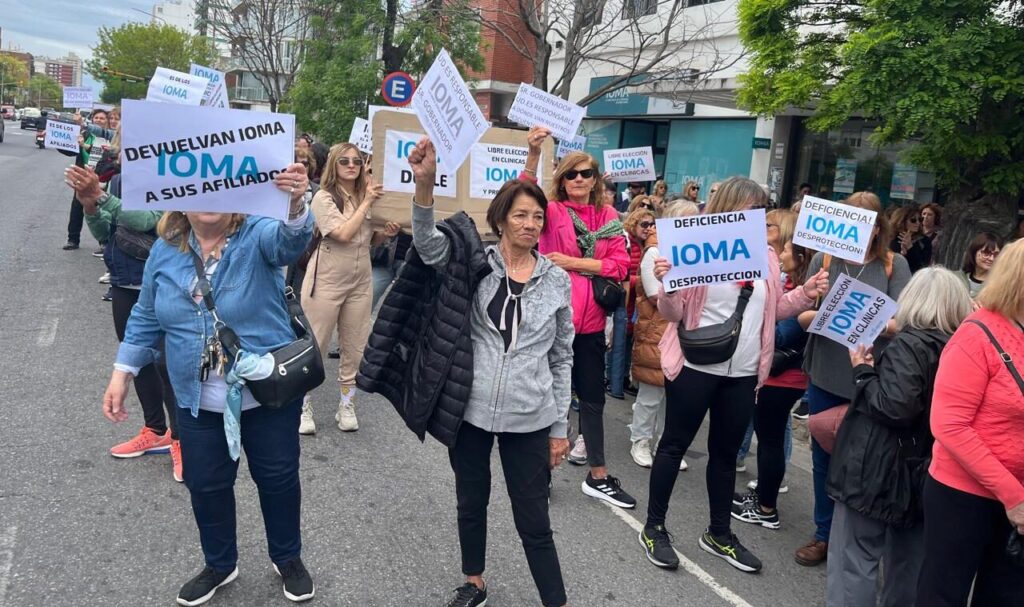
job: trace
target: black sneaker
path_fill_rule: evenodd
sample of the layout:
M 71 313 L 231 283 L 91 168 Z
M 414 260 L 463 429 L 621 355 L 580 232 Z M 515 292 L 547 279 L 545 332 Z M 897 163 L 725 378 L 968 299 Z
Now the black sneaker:
M 211 599 L 218 589 L 235 580 L 239 574 L 237 566 L 229 573 L 219 573 L 207 566 L 196 576 L 183 585 L 176 599 L 177 604 L 187 607 L 194 607 L 205 603 Z
M 79 247 L 79 243 L 70 240 L 66 242 L 66 244 L 61 248 L 64 250 L 77 250 Z
M 455 597 L 447 603 L 446 607 L 481 607 L 486 605 L 487 601 L 487 594 L 486 589 L 481 589 L 469 582 L 457 588 Z
M 635 398 L 638 394 L 638 386 L 634 384 L 628 384 L 624 389 L 624 393 Z
M 745 572 L 755 573 L 760 571 L 762 567 L 761 561 L 746 549 L 739 541 L 735 534 L 730 534 L 729 538 L 715 538 L 708 529 L 699 539 L 699 544 L 702 549 L 711 554 L 720 557 L 734 567 Z
M 758 500 L 758 497 L 755 491 L 751 490 L 742 494 L 734 491 L 732 502 L 733 506 L 742 507 L 747 504 Z
M 101 296 L 101 300 L 107 302 L 111 302 L 112 300 L 112 288 L 108 287 L 107 291 Z
M 792 412 L 792 417 L 799 420 L 808 420 L 809 416 L 808 404 L 806 400 L 801 399 L 798 403 L 796 407 Z
M 589 472 L 581 486 L 582 492 L 586 495 L 606 501 L 621 508 L 630 509 L 635 508 L 636 504 L 636 500 L 622 489 L 618 479 L 610 475 L 603 479 L 594 479 Z
M 340 359 L 340 350 L 339 348 L 335 348 L 331 350 L 330 350 L 328 354 L 328 358 L 335 359 Z
M 759 501 L 755 494 L 755 500 L 738 505 L 734 503 L 731 510 L 732 517 L 740 521 L 765 527 L 771 529 L 780 529 L 780 521 L 777 509 L 770 513 L 765 512 L 761 507 Z
M 639 541 L 644 547 L 648 560 L 656 566 L 666 569 L 675 570 L 679 565 L 679 560 L 672 546 L 672 537 L 662 524 L 655 526 L 645 526 L 638 536 Z
M 275 563 L 274 570 L 283 578 L 283 591 L 286 598 L 294 602 L 302 602 L 312 599 L 315 594 L 314 583 L 300 558 L 296 558 L 278 567 Z

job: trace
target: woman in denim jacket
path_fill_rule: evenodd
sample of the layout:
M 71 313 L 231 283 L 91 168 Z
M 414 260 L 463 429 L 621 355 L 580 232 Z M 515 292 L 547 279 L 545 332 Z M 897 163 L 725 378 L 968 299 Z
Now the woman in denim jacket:
M 307 179 L 303 165 L 294 163 L 274 178 L 277 188 L 290 193 L 290 213 L 287 221 L 237 214 L 167 212 L 158 226 L 159 237 L 145 266 L 139 299 L 132 311 L 104 400 L 104 413 L 111 421 L 122 422 L 129 416 L 123 405 L 129 384 L 139 369 L 156 360 L 159 343 L 165 340 L 168 371 L 179 405 L 178 422 L 183 458 L 184 481 L 189 490 L 205 559 L 205 568 L 182 587 L 176 602 L 187 607 L 206 603 L 219 588 L 237 577 L 236 509 L 233 487 L 238 467 L 237 452 L 230 449 L 223 418 L 229 386 L 216 370 L 202 367 L 203 352 L 214 333 L 213 318 L 204 304 L 193 256 L 200 256 L 221 318 L 237 333 L 244 351 L 262 356 L 295 340 L 285 303 L 282 267 L 294 262 L 309 244 L 314 222 L 303 202 Z M 298 424 L 302 398 L 278 410 L 261 407 L 247 388 L 242 388 L 239 436 L 250 470 L 258 489 L 272 562 L 284 582 L 284 595 L 292 601 L 309 600 L 314 594 L 313 582 L 301 562 Z

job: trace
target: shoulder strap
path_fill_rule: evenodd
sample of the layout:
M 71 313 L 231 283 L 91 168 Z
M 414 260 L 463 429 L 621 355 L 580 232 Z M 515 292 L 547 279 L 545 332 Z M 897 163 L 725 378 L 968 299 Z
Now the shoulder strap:
M 1023 396 L 1024 394 L 1024 380 L 1016 368 L 1010 355 L 1006 353 L 990 329 L 983 323 L 977 320 L 972 319 L 967 321 L 979 326 L 985 333 L 996 350 L 1007 369 L 1015 380 Z
M 734 316 L 741 320 L 754 289 L 753 283 L 751 281 L 747 281 L 742 284 L 740 292 L 738 297 L 736 311 L 735 309 Z

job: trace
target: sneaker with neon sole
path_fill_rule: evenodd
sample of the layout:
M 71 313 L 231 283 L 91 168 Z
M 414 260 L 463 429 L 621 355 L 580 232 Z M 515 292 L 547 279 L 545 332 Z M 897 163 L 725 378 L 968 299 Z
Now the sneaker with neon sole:
M 170 448 L 170 453 L 172 461 L 172 475 L 175 481 L 180 483 L 183 482 L 183 467 L 180 442 L 179 440 L 172 440 Z
M 110 451 L 112 456 L 118 458 L 132 458 L 141 456 L 145 454 L 169 453 L 172 441 L 169 429 L 161 436 L 148 427 L 143 427 L 139 434 L 130 440 L 114 446 Z

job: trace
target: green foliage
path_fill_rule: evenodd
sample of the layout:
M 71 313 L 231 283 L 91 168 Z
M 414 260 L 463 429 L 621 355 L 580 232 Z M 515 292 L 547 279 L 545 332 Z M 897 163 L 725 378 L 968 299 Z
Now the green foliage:
M 740 0 L 739 9 L 741 39 L 752 53 L 749 72 L 741 77 L 740 105 L 763 115 L 775 114 L 794 106 L 814 109 L 808 126 L 820 130 L 834 128 L 855 114 L 880 121 L 874 139 L 882 144 L 914 139 L 920 142 L 909 154 L 908 161 L 935 171 L 942 185 L 951 189 L 1018 194 L 1024 185 L 1024 119 L 1020 102 L 1024 92 L 1024 7 L 1019 3 L 980 0 Z
M 26 65 L 20 60 L 14 57 L 7 55 L 0 55 L 0 101 L 7 102 L 5 101 L 13 98 L 18 88 L 26 85 L 29 79 L 29 75 Z
M 26 87 L 21 92 L 21 99 L 19 104 L 23 106 L 42 107 L 51 107 L 58 108 L 64 99 L 61 84 L 51 77 L 44 74 L 35 74 L 29 80 Z
M 84 63 L 87 72 L 105 85 L 100 100 L 106 103 L 119 103 L 122 98 L 144 98 L 149 80 L 158 66 L 188 72 L 192 62 L 208 65 L 214 56 L 214 49 L 206 39 L 165 24 L 150 24 L 128 23 L 116 28 L 101 27 L 97 33 L 100 42 L 93 48 L 93 58 Z M 105 66 L 113 71 L 138 77 L 139 82 L 129 82 L 120 77 L 103 71 Z

